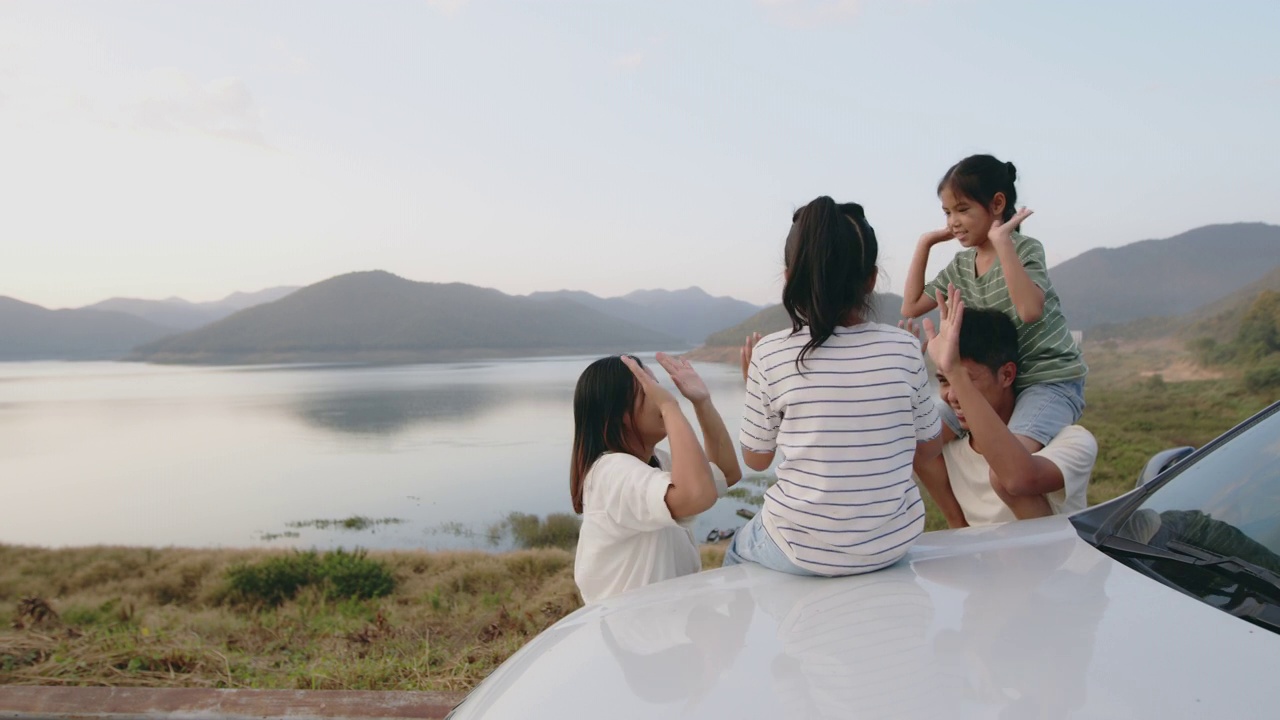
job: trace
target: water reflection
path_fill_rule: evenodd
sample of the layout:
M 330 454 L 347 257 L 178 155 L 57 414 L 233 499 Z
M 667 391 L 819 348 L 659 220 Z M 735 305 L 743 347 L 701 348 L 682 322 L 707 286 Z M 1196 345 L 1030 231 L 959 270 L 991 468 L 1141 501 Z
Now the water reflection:
M 395 435 L 420 426 L 449 425 L 476 420 L 520 404 L 563 404 L 572 400 L 556 388 L 502 385 L 464 384 L 411 388 L 341 391 L 296 397 L 289 405 L 289 411 L 311 427 L 343 434 L 372 435 Z
M 568 508 L 567 476 L 572 437 L 572 393 L 579 373 L 594 357 L 375 367 L 295 366 L 236 368 L 194 368 L 125 363 L 0 365 L 0 498 L 0 542 L 54 545 L 107 544 L 338 547 L 469 549 L 505 549 L 515 543 L 490 544 L 487 530 L 513 511 L 545 516 Z M 741 406 L 741 385 L 732 367 L 701 366 L 733 436 Z M 353 516 L 404 518 L 405 524 L 363 530 L 288 528 L 287 521 Z M 699 538 L 713 527 L 736 527 L 735 504 L 726 500 L 698 519 Z M 59 507 L 57 522 L 28 511 L 30 507 Z M 468 534 L 431 531 L 447 523 L 475 531 Z

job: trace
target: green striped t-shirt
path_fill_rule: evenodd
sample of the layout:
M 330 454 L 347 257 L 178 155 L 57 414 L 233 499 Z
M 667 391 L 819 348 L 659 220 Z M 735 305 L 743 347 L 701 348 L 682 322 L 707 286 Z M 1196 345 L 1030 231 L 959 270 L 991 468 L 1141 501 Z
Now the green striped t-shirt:
M 935 297 L 937 289 L 945 292 L 949 283 L 959 289 L 967 308 L 998 310 L 1010 318 L 1017 328 L 1019 344 L 1019 372 L 1014 386 L 1017 391 L 1034 384 L 1069 381 L 1084 378 L 1088 370 L 1078 346 L 1072 337 L 1057 294 L 1053 288 L 1048 274 L 1043 247 L 1036 239 L 1015 232 L 1012 237 L 1015 249 L 1029 278 L 1044 291 L 1044 309 L 1041 319 L 1031 324 L 1024 323 L 1018 316 L 999 260 L 981 277 L 976 274 L 976 248 L 965 249 L 924 288 L 929 297 Z

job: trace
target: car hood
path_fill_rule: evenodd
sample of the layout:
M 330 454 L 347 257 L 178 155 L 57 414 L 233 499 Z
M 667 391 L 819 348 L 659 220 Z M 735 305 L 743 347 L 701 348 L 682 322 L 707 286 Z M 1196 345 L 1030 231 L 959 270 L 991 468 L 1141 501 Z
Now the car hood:
M 1276 712 L 1275 668 L 1280 664 L 1280 636 L 1225 614 L 1118 563 L 1082 541 L 1066 518 L 1055 517 L 991 527 L 925 534 L 901 563 L 880 572 L 845 578 L 799 578 L 750 565 L 713 570 L 643 588 L 576 611 L 539 635 L 485 680 L 457 710 L 456 718 L 845 718 L 1069 718 L 1265 717 Z

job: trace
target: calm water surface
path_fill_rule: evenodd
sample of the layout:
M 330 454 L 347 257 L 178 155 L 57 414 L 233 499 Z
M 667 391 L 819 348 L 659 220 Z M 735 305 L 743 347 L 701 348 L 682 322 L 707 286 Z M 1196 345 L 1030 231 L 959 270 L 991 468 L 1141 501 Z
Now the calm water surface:
M 198 368 L 121 363 L 0 363 L 0 542 L 50 546 L 102 544 L 146 545 L 508 549 L 512 542 L 506 536 L 494 543 L 487 531 L 513 511 L 540 515 L 570 511 L 567 474 L 572 437 L 572 392 L 578 375 L 593 356 L 388 367 L 293 366 Z M 731 366 L 699 364 L 735 441 L 742 409 L 742 383 Z M 744 504 L 725 498 L 699 519 L 699 540 L 712 528 L 738 527 L 743 521 L 733 513 Z M 403 520 L 360 530 L 319 529 L 295 524 L 356 516 Z

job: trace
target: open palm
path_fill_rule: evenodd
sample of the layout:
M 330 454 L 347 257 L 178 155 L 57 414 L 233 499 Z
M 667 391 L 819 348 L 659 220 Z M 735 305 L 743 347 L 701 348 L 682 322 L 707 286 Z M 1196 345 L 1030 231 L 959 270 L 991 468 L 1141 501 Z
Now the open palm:
M 710 398 L 710 392 L 703 380 L 692 366 L 687 359 L 674 357 L 662 352 L 656 354 L 656 360 L 668 373 L 676 387 L 685 398 L 692 402 L 699 402 Z
M 948 374 L 960 366 L 959 341 L 961 324 L 963 319 L 964 304 L 959 291 L 949 284 L 947 297 L 944 301 L 941 291 L 937 292 L 937 298 L 940 315 L 940 327 L 936 332 L 931 319 L 924 319 L 927 352 L 940 373 Z

